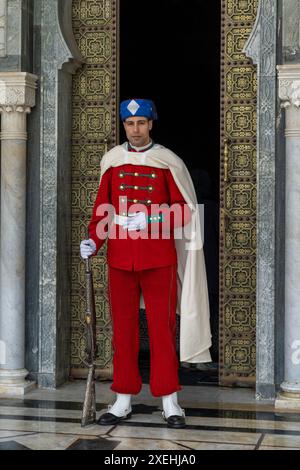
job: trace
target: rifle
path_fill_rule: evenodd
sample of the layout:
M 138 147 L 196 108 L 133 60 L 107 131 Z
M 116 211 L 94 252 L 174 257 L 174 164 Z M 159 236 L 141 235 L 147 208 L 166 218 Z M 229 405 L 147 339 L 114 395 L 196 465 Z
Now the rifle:
M 86 388 L 81 421 L 81 427 L 91 424 L 96 423 L 96 405 L 95 382 L 95 362 L 97 354 L 96 335 L 96 317 L 95 302 L 92 271 L 90 258 L 85 260 L 86 272 L 86 307 L 85 318 L 86 322 L 87 344 L 86 350 L 87 356 L 87 360 L 86 364 L 88 368 L 88 372 Z

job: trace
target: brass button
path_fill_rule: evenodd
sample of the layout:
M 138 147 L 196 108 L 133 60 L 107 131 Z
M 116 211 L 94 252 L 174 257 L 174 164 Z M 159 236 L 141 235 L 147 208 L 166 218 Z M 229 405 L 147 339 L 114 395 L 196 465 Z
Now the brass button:
M 139 176 L 139 173 L 135 172 L 134 175 L 135 176 Z
M 125 189 L 124 185 L 120 185 L 120 189 L 123 190 Z
M 133 202 L 136 203 L 139 201 L 136 199 L 134 199 Z
M 124 173 L 122 172 L 120 172 L 119 175 L 119 177 L 123 178 L 124 177 Z
M 149 191 L 152 191 L 154 189 L 152 188 L 154 187 L 150 186 L 148 187 Z
M 154 173 L 151 174 L 152 178 L 156 178 L 156 174 Z
M 134 186 L 134 189 L 137 190 L 138 188 L 138 186 Z
M 151 200 L 147 200 L 147 203 L 150 204 L 153 202 Z

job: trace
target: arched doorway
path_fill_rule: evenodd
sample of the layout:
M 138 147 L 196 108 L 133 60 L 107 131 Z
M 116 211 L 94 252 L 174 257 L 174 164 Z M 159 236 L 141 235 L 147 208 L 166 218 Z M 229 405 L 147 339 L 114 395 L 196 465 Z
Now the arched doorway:
M 199 178 L 199 170 L 204 170 L 214 182 L 213 193 L 219 195 L 221 219 L 220 232 L 220 299 L 218 312 L 220 321 L 219 349 L 220 384 L 253 383 L 255 376 L 255 325 L 256 257 L 255 233 L 256 223 L 256 142 L 256 69 L 241 51 L 251 32 L 257 12 L 257 0 L 246 2 L 227 0 L 221 1 L 221 67 L 216 61 L 216 48 L 211 45 L 220 35 L 216 25 L 220 25 L 219 2 L 205 2 L 194 0 L 185 5 L 181 0 L 158 1 L 156 13 L 152 2 L 149 8 L 148 36 L 144 38 L 143 20 L 146 14 L 137 7 L 133 10 L 135 21 L 127 19 L 134 28 L 124 41 L 137 36 L 141 38 L 135 47 L 139 48 L 143 74 L 139 83 L 145 85 L 145 77 L 150 80 L 146 89 L 139 89 L 136 75 L 131 79 L 134 69 L 133 54 L 127 55 L 127 81 L 134 89 L 118 87 L 124 71 L 122 48 L 118 47 L 122 38 L 122 15 L 126 17 L 126 2 L 107 0 L 102 2 L 73 0 L 73 25 L 76 38 L 87 63 L 74 80 L 73 96 L 74 108 L 74 147 L 75 154 L 73 176 L 74 215 L 73 220 L 74 248 L 84 234 L 84 222 L 79 214 L 89 214 L 97 187 L 99 168 L 99 159 L 105 148 L 105 139 L 109 139 L 109 145 L 114 145 L 118 141 L 116 95 L 146 94 L 150 84 L 156 82 L 155 97 L 162 118 L 153 138 L 170 147 L 183 158 L 194 173 L 194 179 Z M 78 264 L 77 252 L 74 258 L 72 342 L 72 375 L 80 374 L 84 366 L 84 325 L 81 319 L 83 300 L 83 273 Z M 107 300 L 105 292 L 105 254 L 101 253 L 96 266 L 98 305 L 98 338 L 101 352 L 100 369 L 109 369 L 111 356 Z M 159 47 L 166 54 L 172 50 L 172 57 L 167 56 L 165 62 L 171 66 L 172 75 L 155 76 L 155 64 L 146 62 L 150 50 L 160 56 L 160 68 L 165 67 L 163 54 L 158 54 Z M 163 18 L 167 18 L 172 10 L 176 21 L 168 26 L 178 50 L 169 48 L 171 39 L 155 37 L 158 16 L 163 30 Z M 180 106 L 194 115 L 192 124 L 178 119 L 173 94 L 180 94 Z M 207 19 L 211 11 L 215 30 L 210 30 L 209 42 L 205 34 Z M 220 87 L 221 91 L 221 138 L 217 127 Z M 198 160 L 190 157 L 195 151 L 199 151 L 199 162 L 204 153 L 204 157 L 198 167 Z M 198 124 L 197 109 L 201 110 L 200 133 Z M 221 68 L 221 88 L 216 82 Z M 154 43 L 145 58 L 142 52 Z M 177 118 L 169 120 L 170 109 Z M 189 124 L 194 139 L 185 137 L 189 134 Z M 160 96 L 162 85 L 168 93 Z M 195 101 L 195 106 L 191 106 L 191 99 Z M 221 159 L 218 151 L 221 143 Z M 191 46 L 198 41 L 200 46 Z M 122 71 L 117 70 L 120 62 Z M 201 191 L 202 185 L 195 184 Z M 211 56 L 211 46 L 215 55 Z M 118 27 L 120 22 L 121 36 Z

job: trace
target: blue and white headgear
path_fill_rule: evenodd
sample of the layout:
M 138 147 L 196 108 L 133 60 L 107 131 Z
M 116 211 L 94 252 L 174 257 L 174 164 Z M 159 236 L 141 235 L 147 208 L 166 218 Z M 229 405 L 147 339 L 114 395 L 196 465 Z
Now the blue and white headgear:
M 120 113 L 122 121 L 124 121 L 128 118 L 134 116 L 138 116 L 145 117 L 151 120 L 155 120 L 158 118 L 156 109 L 155 105 L 152 100 L 144 99 L 131 99 L 123 101 L 120 105 Z

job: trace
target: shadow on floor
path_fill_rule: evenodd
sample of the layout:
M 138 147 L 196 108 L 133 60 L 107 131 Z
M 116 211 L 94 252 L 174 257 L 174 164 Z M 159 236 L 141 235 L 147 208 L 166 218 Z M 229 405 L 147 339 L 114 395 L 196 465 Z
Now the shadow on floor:
M 214 363 L 208 363 L 206 364 L 196 364 L 198 365 L 191 364 L 180 367 L 179 372 L 179 378 L 181 385 L 188 385 L 192 386 L 205 385 L 218 385 L 218 364 Z M 143 384 L 149 384 L 150 368 L 149 361 L 146 359 L 140 359 L 140 370 L 142 377 Z

